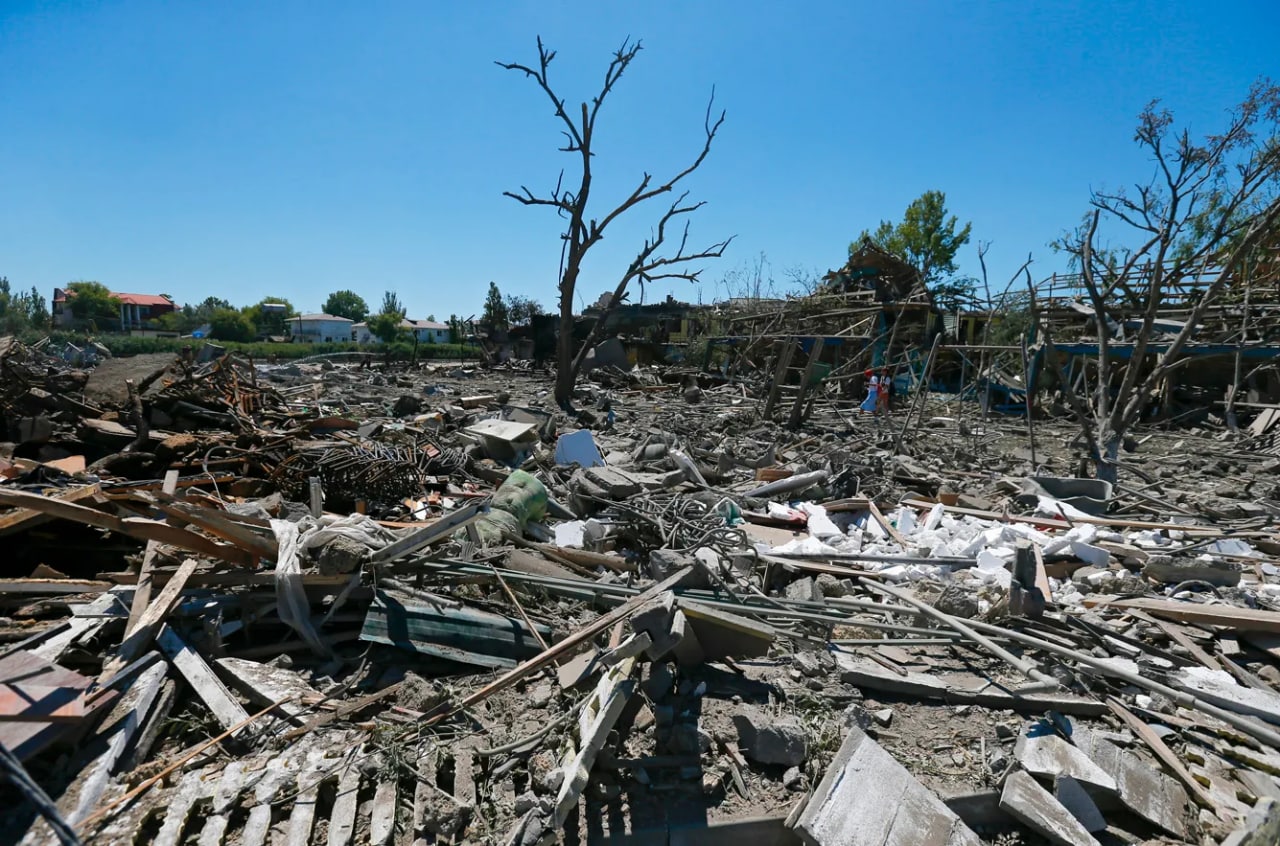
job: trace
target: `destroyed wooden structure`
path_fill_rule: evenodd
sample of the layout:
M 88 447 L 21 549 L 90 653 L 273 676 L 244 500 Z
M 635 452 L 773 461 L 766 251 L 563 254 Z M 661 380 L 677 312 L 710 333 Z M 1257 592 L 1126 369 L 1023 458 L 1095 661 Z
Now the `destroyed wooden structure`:
M 0 532 L 16 551 L 0 571 L 0 744 L 11 753 L 0 825 L 7 842 L 174 843 L 749 842 L 787 844 L 979 843 L 1022 832 L 1064 843 L 1161 837 L 1170 842 L 1264 841 L 1280 791 L 1280 527 L 1269 488 L 1251 504 L 1214 487 L 1252 459 L 1202 439 L 1203 473 L 1130 493 L 1121 485 L 1090 514 L 1056 497 L 994 422 L 980 443 L 952 429 L 919 426 L 925 406 L 891 412 L 891 428 L 845 418 L 827 402 L 777 393 L 773 420 L 760 416 L 776 379 L 706 384 L 698 395 L 647 389 L 687 374 L 658 370 L 648 387 L 601 367 L 587 384 L 598 411 L 571 418 L 538 398 L 549 386 L 517 368 L 381 370 L 326 364 L 258 366 L 234 357 L 151 363 L 118 402 L 91 403 L 82 371 L 17 343 L 0 341 L 0 411 L 15 443 L 0 460 Z M 798 385 L 815 385 L 820 337 L 799 362 Z M 1072 456 L 1047 445 L 1041 462 L 1064 474 Z

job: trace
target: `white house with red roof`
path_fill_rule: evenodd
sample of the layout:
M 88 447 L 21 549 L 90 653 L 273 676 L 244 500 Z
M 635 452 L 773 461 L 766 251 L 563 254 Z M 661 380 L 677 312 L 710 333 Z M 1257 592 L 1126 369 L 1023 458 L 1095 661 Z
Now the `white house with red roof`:
M 165 295 L 158 295 L 112 292 L 113 296 L 120 302 L 119 312 L 120 328 L 125 331 L 145 328 L 148 323 L 155 320 L 164 314 L 174 312 L 177 308 L 177 304 Z M 52 300 L 52 318 L 55 326 L 64 327 L 74 325 L 75 318 L 69 306 L 69 299 L 74 297 L 74 291 L 55 287 Z

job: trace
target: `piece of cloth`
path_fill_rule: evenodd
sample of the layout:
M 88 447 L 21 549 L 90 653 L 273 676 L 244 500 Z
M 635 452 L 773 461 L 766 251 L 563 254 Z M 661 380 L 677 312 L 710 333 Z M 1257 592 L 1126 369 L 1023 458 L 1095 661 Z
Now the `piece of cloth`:
M 300 558 L 304 551 L 322 546 L 330 540 L 341 535 L 364 544 L 372 549 L 380 548 L 396 539 L 397 535 L 379 524 L 367 515 L 356 514 L 346 517 L 304 518 L 296 523 L 275 519 L 271 520 L 271 527 L 279 547 L 279 554 L 274 573 L 277 601 L 277 611 L 282 621 L 297 633 L 315 653 L 332 658 L 332 651 L 324 642 L 312 624 L 310 602 L 306 595 Z

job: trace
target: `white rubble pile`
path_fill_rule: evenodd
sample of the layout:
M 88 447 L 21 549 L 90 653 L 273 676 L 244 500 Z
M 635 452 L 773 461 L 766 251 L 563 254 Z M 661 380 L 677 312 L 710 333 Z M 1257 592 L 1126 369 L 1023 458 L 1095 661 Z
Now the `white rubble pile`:
M 1173 549 L 1185 542 L 1185 534 L 1178 529 L 1165 532 L 1144 529 L 1118 530 L 1082 521 L 1064 532 L 1048 533 L 1025 523 L 1007 523 L 965 515 L 950 515 L 939 503 L 920 519 L 915 510 L 905 505 L 884 516 L 909 547 L 904 550 L 871 514 L 861 518 L 842 531 L 821 505 L 805 502 L 792 505 L 769 503 L 769 515 L 783 519 L 807 518 L 809 533 L 780 546 L 757 545 L 761 553 L 823 555 L 855 554 L 908 559 L 901 562 L 859 560 L 859 567 L 875 571 L 893 582 L 952 581 L 971 584 L 976 590 L 988 586 L 1008 589 L 1012 578 L 1011 567 L 1017 543 L 1024 540 L 1038 547 L 1043 556 L 1069 554 L 1097 571 L 1083 574 L 1083 578 L 1096 592 L 1122 587 L 1128 572 L 1110 569 L 1111 553 L 1099 543 L 1127 544 L 1145 550 Z M 1080 610 L 1084 596 L 1074 580 L 1049 578 L 1057 606 Z M 1225 555 L 1254 557 L 1262 555 L 1245 541 L 1223 538 L 1205 546 L 1201 556 Z M 1063 502 L 1041 497 L 1037 512 L 1059 519 L 1073 520 L 1089 517 Z M 942 561 L 937 564 L 922 563 L 923 558 L 974 558 L 973 567 L 958 566 Z M 1280 584 L 1251 584 L 1261 594 L 1280 599 Z M 1263 564 L 1265 575 L 1278 575 L 1275 565 Z

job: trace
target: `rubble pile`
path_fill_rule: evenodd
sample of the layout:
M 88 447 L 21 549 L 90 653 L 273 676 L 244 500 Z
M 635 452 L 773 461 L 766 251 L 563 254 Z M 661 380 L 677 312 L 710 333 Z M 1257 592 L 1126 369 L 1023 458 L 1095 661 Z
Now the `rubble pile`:
M 207 346 L 194 355 L 104 363 L 0 341 L 0 530 L 6 548 L 0 580 L 0 743 L 6 778 L 0 828 L 9 843 L 287 844 L 564 843 L 956 844 L 1275 843 L 1280 835 L 1280 512 L 1270 439 L 1226 439 L 1210 428 L 1138 430 L 1116 486 L 1077 478 L 1070 423 L 1038 419 L 1031 445 L 1026 422 L 984 414 L 953 397 L 909 397 L 887 415 L 858 415 L 830 382 L 830 401 L 777 399 L 772 372 L 734 375 L 599 365 L 579 388 L 576 412 L 555 406 L 549 376 L 532 367 L 372 369 L 369 362 L 263 365 Z

